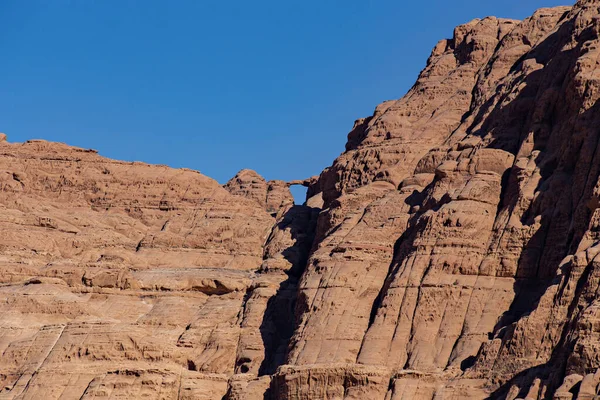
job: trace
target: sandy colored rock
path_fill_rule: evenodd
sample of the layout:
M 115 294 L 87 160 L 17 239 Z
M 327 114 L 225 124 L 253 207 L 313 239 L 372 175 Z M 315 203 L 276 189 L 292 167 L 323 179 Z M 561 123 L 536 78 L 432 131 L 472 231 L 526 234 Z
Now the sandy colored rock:
M 265 187 L 266 203 L 260 204 L 255 199 L 231 194 L 213 180 L 194 171 L 109 160 L 92 151 L 34 139 L 24 144 L 0 142 L 0 272 L 0 399 L 91 398 L 221 399 L 229 391 L 228 379 L 249 364 L 269 371 L 281 363 L 292 328 L 295 291 L 286 270 L 300 274 L 311 246 L 316 218 L 293 217 L 286 212 L 294 208 L 285 182 L 269 182 Z M 263 266 L 268 259 L 288 256 L 290 262 L 273 271 Z M 284 318 L 279 317 L 280 310 L 288 308 Z M 302 207 L 293 213 L 303 216 Z
M 452 38 L 438 42 L 414 87 L 401 99 L 379 104 L 372 117 L 356 120 L 343 153 L 317 177 L 286 182 L 266 180 L 252 170 L 243 170 L 223 186 L 193 171 L 108 160 L 91 151 L 37 140 L 15 145 L 0 140 L 0 395 L 1 399 L 156 398 L 278 399 L 423 399 L 597 399 L 600 395 L 600 112 L 600 0 L 581 0 L 572 7 L 543 8 L 521 22 L 488 17 L 456 27 Z M 294 205 L 288 185 L 308 187 L 306 204 Z
M 275 214 L 290 207 L 294 204 L 294 200 L 286 182 L 277 180 L 267 182 L 264 178 L 254 171 L 246 169 L 241 171 L 224 186 L 231 194 L 248 198 L 253 200 L 264 208 L 268 213 Z

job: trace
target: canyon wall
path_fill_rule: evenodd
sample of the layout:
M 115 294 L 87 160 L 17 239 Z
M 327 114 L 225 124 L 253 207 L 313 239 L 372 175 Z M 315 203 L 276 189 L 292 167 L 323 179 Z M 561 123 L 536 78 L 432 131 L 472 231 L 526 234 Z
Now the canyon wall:
M 600 121 L 600 0 L 581 0 L 573 6 L 542 9 L 523 21 L 487 18 L 456 27 L 452 38 L 438 42 L 413 88 L 401 99 L 380 104 L 371 117 L 356 120 L 343 153 L 317 177 L 291 182 L 267 181 L 252 170 L 242 170 L 224 186 L 194 171 L 108 160 L 91 151 L 37 140 L 21 144 L 0 142 L 0 278 L 0 399 L 71 398 L 290 399 L 593 399 L 599 394 L 600 374 Z M 307 186 L 307 203 L 295 205 L 288 189 L 292 183 Z

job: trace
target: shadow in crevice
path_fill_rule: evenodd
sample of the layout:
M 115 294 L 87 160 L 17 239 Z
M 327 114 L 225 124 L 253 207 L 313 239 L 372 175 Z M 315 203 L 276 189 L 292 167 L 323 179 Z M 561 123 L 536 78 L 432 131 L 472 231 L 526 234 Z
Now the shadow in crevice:
M 259 376 L 273 374 L 279 366 L 285 362 L 290 340 L 296 327 L 295 312 L 299 280 L 306 266 L 314 240 L 317 220 L 320 209 L 302 205 L 295 205 L 286 212 L 278 221 L 265 248 L 265 260 L 262 273 L 269 273 L 271 260 L 283 261 L 290 267 L 285 271 L 288 278 L 281 283 L 276 294 L 269 299 L 260 328 L 260 332 L 265 350 L 264 359 L 259 368 Z M 281 243 L 288 243 L 288 247 L 281 249 Z
M 295 321 L 294 312 L 298 290 L 298 278 L 290 276 L 287 280 L 281 283 L 276 295 L 270 298 L 260 328 L 260 332 L 265 350 L 264 359 L 260 366 L 258 374 L 260 376 L 273 374 L 279 366 L 284 364 L 286 358 L 289 343 L 295 328 Z
M 425 226 L 425 221 L 418 219 L 423 213 L 430 209 L 438 209 L 449 200 L 445 195 L 439 203 L 431 201 L 432 199 L 421 208 L 418 213 L 412 216 L 409 220 L 407 228 L 402 234 L 399 239 L 395 241 L 393 249 L 392 261 L 388 268 L 388 272 L 385 280 L 372 304 L 369 318 L 368 329 L 372 326 L 377 316 L 377 313 L 398 271 L 400 264 L 392 262 L 403 257 L 400 254 L 406 254 L 413 248 L 412 244 L 416 233 Z M 433 182 L 421 191 L 416 190 L 404 200 L 406 204 L 412 207 L 421 205 L 425 200 L 425 193 L 433 187 Z

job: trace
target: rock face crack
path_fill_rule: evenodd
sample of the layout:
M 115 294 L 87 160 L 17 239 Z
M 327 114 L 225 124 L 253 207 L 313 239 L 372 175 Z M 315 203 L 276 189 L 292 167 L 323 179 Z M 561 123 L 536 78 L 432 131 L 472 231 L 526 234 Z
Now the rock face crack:
M 0 398 L 154 398 L 247 400 L 262 399 L 519 399 L 591 399 L 600 394 L 600 300 L 600 131 L 600 0 L 581 0 L 572 7 L 543 8 L 521 22 L 489 17 L 456 27 L 452 38 L 438 42 L 413 88 L 401 99 L 381 103 L 370 117 L 356 120 L 343 153 L 318 176 L 293 182 L 268 181 L 252 170 L 242 170 L 223 186 L 194 171 L 108 160 L 91 151 L 43 141 L 10 143 L 0 134 L 0 244 L 0 353 Z M 288 188 L 296 183 L 307 187 L 306 204 L 296 206 Z

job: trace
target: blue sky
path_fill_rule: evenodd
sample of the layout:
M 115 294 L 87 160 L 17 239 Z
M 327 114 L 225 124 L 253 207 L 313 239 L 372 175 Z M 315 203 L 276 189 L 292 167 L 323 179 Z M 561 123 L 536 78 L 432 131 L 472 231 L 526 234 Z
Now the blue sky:
M 241 168 L 253 168 L 269 179 L 302 179 L 318 173 L 343 150 L 346 136 L 356 118 L 370 115 L 377 103 L 402 96 L 413 83 L 437 40 L 451 36 L 454 25 L 489 15 L 522 19 L 540 7 L 572 4 L 567 0 L 467 0 L 463 1 L 431 0 L 427 2 L 380 0 L 315 1 L 168 0 L 4 0 L 0 2 L 0 129 L 14 142 L 40 138 L 99 150 L 106 157 L 193 168 L 224 183 Z

